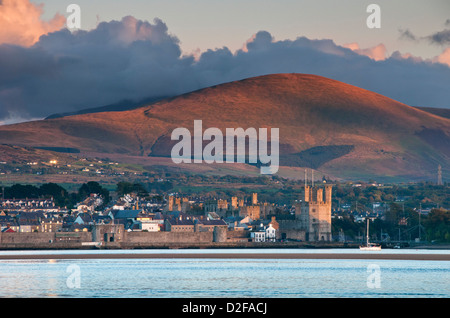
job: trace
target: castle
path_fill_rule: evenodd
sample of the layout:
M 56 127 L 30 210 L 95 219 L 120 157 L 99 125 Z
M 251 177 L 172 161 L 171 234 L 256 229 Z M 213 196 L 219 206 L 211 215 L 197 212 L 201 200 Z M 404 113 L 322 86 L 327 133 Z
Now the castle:
M 317 186 L 309 186 L 305 184 L 304 195 L 304 199 L 301 201 L 295 204 L 295 215 L 284 218 L 280 217 L 276 217 L 279 224 L 279 233 L 281 239 L 295 239 L 305 241 L 332 241 L 331 228 L 331 216 L 332 194 L 332 185 L 326 185 L 322 188 Z
M 258 198 L 257 193 L 253 193 L 250 202 L 246 203 L 245 200 L 232 197 L 230 204 L 227 200 L 219 199 L 208 200 L 202 204 L 203 213 L 206 215 L 213 213 L 218 217 L 224 218 L 231 217 L 248 218 L 255 221 L 262 220 L 271 220 L 272 223 L 277 223 L 277 229 L 276 238 L 282 240 L 287 239 L 313 242 L 322 241 L 328 242 L 332 241 L 331 226 L 332 194 L 332 186 L 328 184 L 317 186 L 307 184 L 306 173 L 305 175 L 304 197 L 293 205 L 295 209 L 295 213 L 284 213 L 277 210 L 275 205 L 266 202 L 262 203 L 258 202 Z M 169 195 L 168 211 L 179 211 L 184 212 L 188 209 L 189 201 L 186 199 L 175 198 Z

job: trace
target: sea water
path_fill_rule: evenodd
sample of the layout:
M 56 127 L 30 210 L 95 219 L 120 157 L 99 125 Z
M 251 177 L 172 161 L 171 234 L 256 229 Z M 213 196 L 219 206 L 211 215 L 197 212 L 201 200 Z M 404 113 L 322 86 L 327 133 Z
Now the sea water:
M 261 250 L 238 249 L 234 250 L 117 250 L 61 251 L 1 251 L 0 254 L 18 255 L 79 254 L 111 253 L 124 255 L 114 259 L 52 259 L 0 260 L 0 297 L 112 298 L 282 298 L 314 297 L 345 298 L 421 297 L 446 298 L 450 297 L 450 261 L 344 259 L 261 259 L 245 258 L 233 259 L 183 258 L 179 259 L 163 258 L 152 259 L 148 258 L 136 259 L 126 257 L 127 254 L 152 253 L 287 253 L 362 253 L 358 250 L 344 250 L 322 249 L 318 250 L 276 249 Z M 385 250 L 377 253 L 415 254 L 450 254 L 449 250 Z

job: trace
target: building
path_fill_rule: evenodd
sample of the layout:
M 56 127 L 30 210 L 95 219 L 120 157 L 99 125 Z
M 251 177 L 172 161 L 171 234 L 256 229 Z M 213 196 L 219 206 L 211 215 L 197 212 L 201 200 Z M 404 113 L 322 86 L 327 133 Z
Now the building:
M 252 193 L 252 205 L 256 205 L 258 204 L 257 193 Z
M 120 224 L 124 225 L 124 229 L 130 231 L 136 230 L 140 230 L 141 228 L 141 224 L 137 219 L 138 215 L 141 214 L 142 210 L 111 210 L 108 215 L 111 217 L 113 223 L 116 224 Z
M 314 187 L 305 185 L 304 196 L 303 200 L 295 204 L 295 215 L 289 215 L 277 216 L 277 221 L 279 225 L 279 238 L 284 239 L 292 239 L 304 241 L 332 241 L 331 228 L 332 187 L 326 184 L 324 188 L 318 186 Z
M 317 187 L 313 187 L 305 186 L 305 193 L 304 202 L 296 206 L 296 215 L 300 220 L 306 232 L 305 239 L 307 241 L 332 241 L 331 230 L 331 218 L 332 196 L 332 185 L 325 185 L 325 189 Z M 298 210 L 300 210 L 300 214 L 298 214 Z
M 276 230 L 271 223 L 270 223 L 268 227 L 266 227 L 265 231 L 266 235 L 265 236 L 265 240 L 269 242 L 275 242 L 276 240 Z
M 63 222 L 63 221 L 62 217 L 47 217 L 43 219 L 41 219 L 41 232 L 58 232 L 62 230 Z
M 58 212 L 59 208 L 55 204 L 53 198 L 47 199 L 31 199 L 25 198 L 27 199 L 0 199 L 0 209 L 4 211 L 16 210 L 33 212 L 38 211 L 54 212 Z
M 41 229 L 41 220 L 45 218 L 44 214 L 41 212 L 24 212 L 19 214 L 17 218 L 17 222 L 19 226 L 19 230 L 18 232 L 30 233 L 31 232 L 39 232 Z
M 226 230 L 228 227 L 228 225 L 224 220 L 220 219 L 211 219 L 208 218 L 204 219 L 197 219 L 195 223 L 198 224 L 198 230 L 201 231 L 208 231 L 213 232 L 216 227 L 222 228 Z
M 264 226 L 262 223 L 250 232 L 250 237 L 252 242 L 275 242 L 276 240 L 276 230 L 272 225 L 271 222 L 268 226 Z
M 191 218 L 184 218 L 180 216 L 180 217 L 167 218 L 165 221 L 165 227 L 166 231 L 175 232 L 193 232 L 195 231 L 195 227 L 194 220 Z
M 259 229 L 252 230 L 250 233 L 250 237 L 252 242 L 265 242 L 265 238 L 266 234 L 264 229 L 262 228 L 257 228 Z
M 92 237 L 92 241 L 95 242 L 119 242 L 123 240 L 124 226 L 123 224 L 97 224 L 93 226 Z

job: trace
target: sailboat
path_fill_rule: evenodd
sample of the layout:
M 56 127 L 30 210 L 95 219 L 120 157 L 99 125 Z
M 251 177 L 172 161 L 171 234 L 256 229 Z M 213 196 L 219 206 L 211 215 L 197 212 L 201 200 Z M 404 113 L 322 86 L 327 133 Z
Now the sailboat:
M 381 245 L 376 244 L 374 243 L 370 243 L 369 240 L 369 219 L 367 219 L 367 224 L 366 245 L 362 245 L 358 248 L 360 248 L 360 250 L 371 251 L 376 251 L 381 250 Z

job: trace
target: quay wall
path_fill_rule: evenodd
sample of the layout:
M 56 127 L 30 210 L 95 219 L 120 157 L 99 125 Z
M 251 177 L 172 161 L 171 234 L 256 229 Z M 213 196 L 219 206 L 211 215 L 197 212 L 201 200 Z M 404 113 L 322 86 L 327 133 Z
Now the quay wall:
M 247 237 L 241 233 L 230 233 L 233 231 L 227 231 L 228 236 L 224 233 L 204 232 L 125 232 L 121 240 L 111 241 L 101 241 L 101 245 L 96 245 L 92 243 L 93 236 L 91 232 L 34 233 L 0 233 L 0 250 L 17 249 L 15 250 L 50 249 L 87 249 L 100 248 L 104 249 L 163 248 L 306 248 L 357 247 L 357 244 L 346 244 L 335 242 L 249 242 Z

